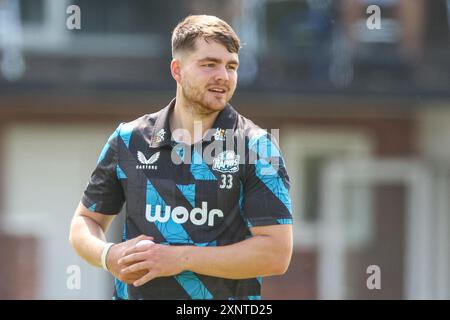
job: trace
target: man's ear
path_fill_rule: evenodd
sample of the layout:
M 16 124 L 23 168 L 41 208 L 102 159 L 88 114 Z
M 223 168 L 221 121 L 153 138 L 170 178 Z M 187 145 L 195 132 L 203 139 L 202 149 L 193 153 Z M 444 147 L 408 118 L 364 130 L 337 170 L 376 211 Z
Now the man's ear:
M 179 83 L 181 82 L 181 62 L 179 59 L 175 58 L 173 59 L 172 60 L 170 66 L 172 76 L 178 84 Z

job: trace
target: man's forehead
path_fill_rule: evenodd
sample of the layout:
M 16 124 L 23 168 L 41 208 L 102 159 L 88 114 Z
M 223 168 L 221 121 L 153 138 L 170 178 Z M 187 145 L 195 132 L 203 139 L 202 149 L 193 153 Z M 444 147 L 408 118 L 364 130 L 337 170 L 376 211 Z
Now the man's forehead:
M 229 52 L 225 46 L 217 41 L 211 40 L 206 41 L 205 39 L 201 38 L 196 40 L 194 50 L 190 54 L 191 58 L 197 61 L 206 60 L 218 60 L 227 62 L 232 61 L 238 64 L 238 54 L 236 53 Z
M 196 59 L 197 62 L 211 62 L 222 63 L 235 64 L 239 64 L 239 62 L 237 58 L 231 57 L 227 59 L 223 59 L 223 58 L 211 55 L 204 56 L 206 57 Z

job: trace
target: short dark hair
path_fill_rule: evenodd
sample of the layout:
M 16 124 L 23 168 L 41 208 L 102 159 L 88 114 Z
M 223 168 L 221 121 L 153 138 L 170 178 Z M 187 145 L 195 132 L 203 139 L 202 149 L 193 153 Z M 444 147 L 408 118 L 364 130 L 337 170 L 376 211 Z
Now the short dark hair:
M 190 15 L 178 24 L 173 31 L 172 36 L 172 56 L 181 51 L 190 51 L 195 49 L 195 42 L 197 38 L 203 38 L 205 41 L 212 40 L 225 46 L 228 51 L 232 53 L 238 53 L 241 47 L 240 40 L 230 25 L 218 17 L 207 15 Z

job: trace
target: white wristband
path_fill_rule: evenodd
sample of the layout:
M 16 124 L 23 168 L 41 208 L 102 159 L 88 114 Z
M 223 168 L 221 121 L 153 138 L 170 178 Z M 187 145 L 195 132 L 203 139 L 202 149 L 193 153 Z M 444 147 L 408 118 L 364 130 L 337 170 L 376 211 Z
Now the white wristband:
M 106 261 L 107 255 L 109 251 L 109 249 L 115 244 L 113 243 L 107 243 L 103 249 L 101 256 L 101 264 L 104 270 L 109 272 L 108 267 L 107 269 Z

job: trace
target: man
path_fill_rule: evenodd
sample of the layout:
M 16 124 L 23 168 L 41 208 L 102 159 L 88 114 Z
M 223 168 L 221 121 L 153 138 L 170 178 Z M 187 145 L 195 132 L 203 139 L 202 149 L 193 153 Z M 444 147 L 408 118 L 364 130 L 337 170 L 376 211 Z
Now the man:
M 236 88 L 240 40 L 228 24 L 215 16 L 188 16 L 175 28 L 172 37 L 172 52 L 171 73 L 177 84 L 176 97 L 168 106 L 160 111 L 120 125 L 109 139 L 101 153 L 95 170 L 72 220 L 70 242 L 79 255 L 93 265 L 105 267 L 116 279 L 115 299 L 260 299 L 261 276 L 282 275 L 287 270 L 292 252 L 291 206 L 288 192 L 289 180 L 279 149 L 270 135 L 236 112 L 228 103 Z M 123 243 L 115 244 L 106 243 L 104 233 L 117 213 L 126 202 L 126 218 Z M 239 139 L 244 142 L 244 151 L 238 151 Z M 153 240 L 154 243 L 136 245 L 141 240 Z M 210 157 L 203 151 L 213 146 Z

